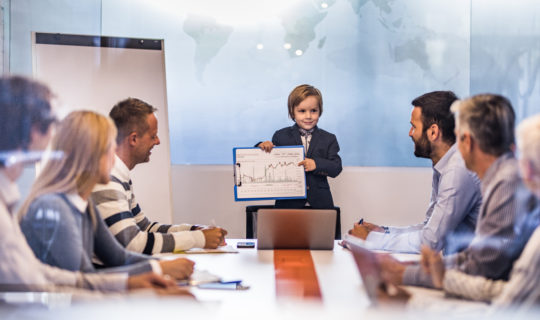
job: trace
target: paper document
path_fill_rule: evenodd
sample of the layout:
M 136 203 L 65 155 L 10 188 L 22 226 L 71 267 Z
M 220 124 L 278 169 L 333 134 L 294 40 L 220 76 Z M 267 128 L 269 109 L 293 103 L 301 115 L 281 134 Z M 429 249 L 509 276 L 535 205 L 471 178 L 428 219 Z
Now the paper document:
M 174 253 L 183 254 L 196 254 L 217 253 L 238 253 L 238 250 L 233 247 L 229 245 L 224 245 L 226 246 L 222 246 L 215 249 L 194 248 L 193 248 L 186 250 L 182 250 L 174 251 Z
M 235 201 L 239 201 L 269 199 L 297 199 L 306 198 L 306 181 L 304 167 L 297 164 L 304 159 L 304 150 L 303 146 L 288 146 L 286 147 L 274 147 L 270 153 L 262 151 L 260 148 L 233 148 L 233 154 L 235 185 Z
M 209 272 L 205 270 L 201 270 L 195 269 L 189 279 L 183 280 L 178 281 L 178 285 L 186 285 L 195 286 L 206 283 L 218 282 L 222 281 L 220 277 Z

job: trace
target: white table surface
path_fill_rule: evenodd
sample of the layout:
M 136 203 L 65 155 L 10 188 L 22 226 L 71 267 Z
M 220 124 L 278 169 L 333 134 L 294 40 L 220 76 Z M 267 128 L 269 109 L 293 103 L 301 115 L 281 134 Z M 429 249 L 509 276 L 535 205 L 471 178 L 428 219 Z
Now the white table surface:
M 371 307 L 351 253 L 336 244 L 333 251 L 311 251 L 322 295 L 322 302 L 290 299 L 278 299 L 276 295 L 273 250 L 238 249 L 239 253 L 205 254 L 175 254 L 159 255 L 166 259 L 177 257 L 186 257 L 196 262 L 196 269 L 205 270 L 220 277 L 224 280 L 242 280 L 243 284 L 251 286 L 249 290 L 215 290 L 192 288 L 192 292 L 198 300 L 156 296 L 152 293 L 133 294 L 129 296 L 111 297 L 83 303 L 77 302 L 68 307 L 25 307 L 0 304 L 0 319 L 7 319 L 101 319 L 190 319 L 296 319 L 333 319 L 346 318 L 395 319 L 407 312 L 409 318 L 425 317 L 429 312 L 429 318 L 444 318 L 456 313 L 458 309 L 464 310 L 460 318 L 473 318 L 486 312 L 485 304 L 445 298 L 441 291 L 418 288 L 409 288 L 413 295 L 411 299 L 414 303 L 394 308 L 387 306 L 375 309 Z M 396 255 L 400 260 L 418 260 L 418 255 Z M 228 244 L 236 248 L 236 243 L 245 239 L 227 239 Z
M 242 280 L 243 284 L 251 286 L 249 290 L 214 290 L 191 288 L 199 301 L 269 301 L 276 301 L 275 277 L 273 255 L 273 250 L 258 250 L 254 248 L 238 249 L 239 253 L 202 254 L 189 254 L 159 255 L 167 258 L 174 257 L 184 257 L 196 261 L 195 269 L 204 270 L 219 276 L 224 280 Z M 315 267 L 324 304 L 345 303 L 353 303 L 359 306 L 369 306 L 369 301 L 363 289 L 362 282 L 352 256 L 349 251 L 339 246 L 336 241 L 334 250 L 312 250 L 311 254 Z M 227 239 L 227 243 L 236 248 L 237 241 L 247 241 L 243 239 Z

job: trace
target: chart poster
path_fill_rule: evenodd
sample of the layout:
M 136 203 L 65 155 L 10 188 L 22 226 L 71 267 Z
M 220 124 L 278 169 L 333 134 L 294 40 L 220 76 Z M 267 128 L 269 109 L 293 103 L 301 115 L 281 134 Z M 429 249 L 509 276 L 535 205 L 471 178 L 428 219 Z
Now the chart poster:
M 287 146 L 285 147 L 274 147 L 270 153 L 264 151 L 259 148 L 234 148 L 233 151 L 235 201 L 261 200 L 276 199 L 297 199 L 306 198 L 306 181 L 304 167 L 297 164 L 304 159 L 304 146 Z

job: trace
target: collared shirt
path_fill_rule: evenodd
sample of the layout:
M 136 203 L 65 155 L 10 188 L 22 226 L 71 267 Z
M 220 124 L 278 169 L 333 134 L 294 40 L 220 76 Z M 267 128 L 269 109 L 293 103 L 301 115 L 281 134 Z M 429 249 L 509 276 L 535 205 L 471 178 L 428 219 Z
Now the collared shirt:
M 506 279 L 514 261 L 519 256 L 524 245 L 523 240 L 518 239 L 514 226 L 517 221 L 522 221 L 525 211 L 517 209 L 526 206 L 534 196 L 525 188 L 518 172 L 517 162 L 512 153 L 508 152 L 502 155 L 489 167 L 484 176 L 481 186 L 483 201 L 481 206 L 473 240 L 466 249 L 456 254 L 446 256 L 444 260 L 449 269 L 454 268 L 470 275 L 478 275 L 493 279 Z M 408 266 L 405 270 L 403 277 L 403 284 L 412 285 L 433 286 L 430 276 L 422 271 L 419 266 Z
M 18 199 L 18 190 L 16 184 L 8 179 L 3 169 L 0 169 L 0 262 L 0 285 L 16 286 L 32 290 L 66 291 L 61 286 L 113 291 L 126 291 L 127 274 L 85 274 L 58 269 L 41 263 L 35 256 L 21 231 L 18 223 L 8 210 Z
M 307 135 L 301 135 L 302 144 L 303 144 L 305 150 L 305 154 L 307 154 L 311 140 L 312 136 L 311 134 Z
M 77 210 L 84 214 L 85 213 L 88 206 L 88 201 L 82 198 L 79 194 L 75 193 L 69 193 L 65 195 L 71 203 L 77 208 Z
M 205 247 L 205 237 L 201 230 L 190 231 L 192 225 L 188 224 L 172 225 L 150 221 L 145 215 L 136 200 L 130 176 L 130 171 L 126 164 L 116 155 L 115 164 L 111 173 L 111 181 L 105 185 L 96 185 L 91 196 L 108 228 L 120 243 L 129 250 L 140 253 L 150 254 L 189 249 L 195 247 Z
M 474 232 L 479 209 L 481 204 L 480 181 L 475 174 L 467 169 L 455 143 L 436 164 L 433 168 L 431 199 L 426 214 L 424 222 L 419 224 L 405 227 L 389 227 L 389 233 L 373 232 L 368 233 L 367 240 L 371 248 L 398 252 L 419 253 L 421 245 L 426 245 L 435 250 L 440 250 L 444 249 L 445 253 L 454 253 L 467 246 Z

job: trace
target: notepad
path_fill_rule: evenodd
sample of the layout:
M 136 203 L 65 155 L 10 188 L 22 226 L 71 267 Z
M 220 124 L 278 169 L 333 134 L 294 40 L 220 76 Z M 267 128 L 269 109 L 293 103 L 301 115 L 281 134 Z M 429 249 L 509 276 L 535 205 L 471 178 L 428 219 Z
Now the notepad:
M 222 281 L 220 277 L 209 272 L 205 270 L 201 270 L 195 269 L 189 279 L 182 280 L 178 281 L 178 285 L 185 286 L 189 285 L 190 286 L 196 286 L 202 284 L 217 282 L 218 282 Z
M 186 250 L 180 250 L 174 251 L 174 253 L 181 254 L 200 254 L 231 253 L 238 253 L 238 250 L 237 250 L 233 247 L 229 245 L 225 245 L 214 249 L 197 248 L 193 248 Z

